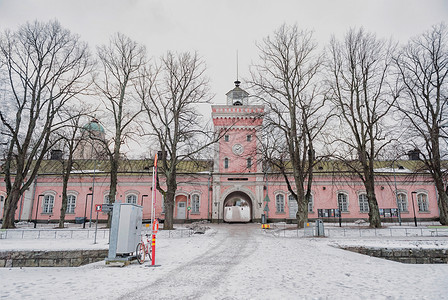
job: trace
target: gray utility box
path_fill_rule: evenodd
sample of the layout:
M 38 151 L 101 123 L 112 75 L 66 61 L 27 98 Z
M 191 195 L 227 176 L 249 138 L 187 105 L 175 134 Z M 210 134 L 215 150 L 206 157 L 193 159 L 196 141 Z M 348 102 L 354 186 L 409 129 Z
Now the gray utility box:
M 324 224 L 322 220 L 319 219 L 315 221 L 315 231 L 314 236 L 325 236 L 324 228 Z
M 115 259 L 119 256 L 123 256 L 127 257 L 131 253 L 135 252 L 137 244 L 141 241 L 142 215 L 142 206 L 134 204 L 122 203 L 114 203 L 112 213 L 113 213 L 110 232 L 109 250 L 108 259 L 111 260 Z

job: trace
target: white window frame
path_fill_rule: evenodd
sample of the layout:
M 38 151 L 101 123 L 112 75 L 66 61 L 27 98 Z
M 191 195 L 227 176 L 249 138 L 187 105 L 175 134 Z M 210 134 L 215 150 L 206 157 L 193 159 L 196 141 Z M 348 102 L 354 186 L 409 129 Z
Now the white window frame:
M 348 193 L 341 191 L 337 193 L 337 208 L 341 207 L 341 212 L 349 212 L 349 198 Z M 342 198 L 343 195 L 344 197 L 344 199 L 340 199 Z M 339 203 L 341 202 L 341 204 L 339 207 Z M 343 200 L 345 201 L 341 201 L 342 200 Z
M 284 213 L 285 211 L 285 195 L 282 193 L 277 193 L 275 196 L 275 201 L 276 213 Z M 281 202 L 280 200 L 281 197 Z
M 358 201 L 359 209 L 361 213 L 369 213 L 369 205 L 367 195 L 365 192 L 358 194 Z M 365 199 L 360 199 L 363 198 Z
M 194 213 L 200 213 L 200 195 L 196 193 L 191 195 L 191 212 Z
M 55 195 L 53 194 L 45 194 L 44 197 L 42 205 L 42 214 L 52 214 L 53 212 L 55 199 Z
M 418 211 L 421 212 L 429 212 L 429 206 L 428 197 L 427 193 L 422 192 L 418 192 L 417 195 Z
M 401 212 L 408 212 L 408 200 L 407 193 L 403 192 L 398 192 L 397 196 L 397 200 L 398 206 Z
M 313 194 L 310 194 L 310 198 L 307 206 L 308 208 L 308 212 L 313 212 L 314 204 L 314 198 Z
M 138 204 L 138 197 L 137 195 L 133 193 L 130 193 L 126 195 L 126 203 L 133 204 Z M 130 200 L 131 196 L 133 199 L 135 196 L 135 201 L 130 202 L 131 198 Z
M 75 212 L 77 196 L 74 194 L 68 194 L 67 197 L 67 202 L 66 213 L 69 214 L 74 214 Z
M 109 193 L 108 193 L 104 195 L 103 199 L 103 203 L 106 204 L 110 204 Z

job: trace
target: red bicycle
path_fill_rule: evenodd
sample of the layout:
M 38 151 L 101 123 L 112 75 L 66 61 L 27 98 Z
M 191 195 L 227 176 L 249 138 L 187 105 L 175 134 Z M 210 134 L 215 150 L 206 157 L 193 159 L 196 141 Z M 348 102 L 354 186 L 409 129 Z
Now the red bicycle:
M 149 237 L 152 236 L 149 234 L 145 234 L 146 238 L 146 243 L 142 235 L 141 242 L 137 244 L 136 251 L 136 253 L 135 251 L 137 261 L 141 264 L 143 264 L 147 255 L 149 258 L 150 261 L 151 259 L 151 250 L 152 252 L 151 246 L 151 242 Z

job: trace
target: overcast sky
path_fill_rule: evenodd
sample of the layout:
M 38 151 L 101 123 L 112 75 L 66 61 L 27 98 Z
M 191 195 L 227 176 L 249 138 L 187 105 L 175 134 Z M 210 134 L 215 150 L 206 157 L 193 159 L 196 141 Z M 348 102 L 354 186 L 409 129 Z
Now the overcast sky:
M 224 104 L 226 92 L 233 88 L 233 82 L 236 78 L 236 53 L 238 49 L 240 79 L 248 76 L 248 65 L 257 58 L 256 41 L 260 41 L 284 23 L 297 25 L 302 28 L 314 30 L 316 39 L 324 47 L 333 33 L 339 38 L 351 27 L 363 26 L 368 30 L 374 32 L 380 37 L 392 37 L 402 42 L 429 29 L 431 25 L 448 20 L 448 0 L 373 0 L 369 1 L 357 0 L 275 0 L 229 0 L 102 0 L 0 0 L 0 29 L 14 29 L 20 24 L 37 19 L 44 21 L 58 19 L 63 26 L 78 34 L 93 47 L 107 42 L 111 34 L 118 31 L 147 46 L 149 55 L 158 57 L 168 50 L 181 51 L 197 51 L 206 61 L 214 95 L 213 103 Z

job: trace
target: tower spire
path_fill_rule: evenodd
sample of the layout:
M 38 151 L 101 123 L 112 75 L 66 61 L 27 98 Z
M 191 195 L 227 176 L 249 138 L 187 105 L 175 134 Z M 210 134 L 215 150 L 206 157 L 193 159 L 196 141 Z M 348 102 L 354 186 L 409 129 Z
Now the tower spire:
M 239 68 L 238 59 L 238 50 L 236 50 L 236 81 L 234 82 L 236 87 L 240 87 L 239 86 L 241 82 L 239 80 L 239 70 L 238 66 Z

